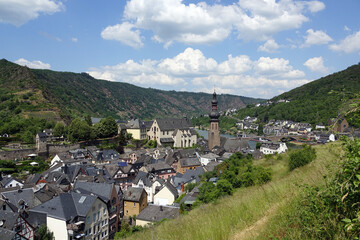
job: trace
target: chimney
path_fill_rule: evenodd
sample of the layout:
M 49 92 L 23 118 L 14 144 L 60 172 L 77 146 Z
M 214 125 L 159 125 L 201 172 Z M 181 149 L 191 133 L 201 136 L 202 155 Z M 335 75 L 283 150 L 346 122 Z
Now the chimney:
M 181 185 L 181 191 L 184 192 L 184 182 L 182 182 Z

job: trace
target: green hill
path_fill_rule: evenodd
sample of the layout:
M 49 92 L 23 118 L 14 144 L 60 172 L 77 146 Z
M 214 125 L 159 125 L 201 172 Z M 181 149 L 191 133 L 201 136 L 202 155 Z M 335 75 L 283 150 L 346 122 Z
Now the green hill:
M 274 103 L 269 106 L 255 107 L 248 107 L 239 111 L 237 117 L 242 118 L 248 115 L 257 117 L 264 121 L 272 119 L 284 119 L 302 122 L 308 122 L 314 124 L 321 122 L 326 124 L 329 118 L 336 117 L 339 110 L 343 115 L 346 110 L 348 105 L 352 102 L 357 100 L 360 89 L 360 64 L 349 67 L 345 70 L 335 73 L 311 82 L 275 97 L 270 100 Z M 282 99 L 291 101 L 287 103 L 277 103 L 277 101 Z
M 57 72 L 49 70 L 38 70 L 20 66 L 4 59 L 0 61 L 0 89 L 3 94 L 21 95 L 30 94 L 37 102 L 27 102 L 33 107 L 32 111 L 45 112 L 52 112 L 56 115 L 61 115 L 62 118 L 77 116 L 86 114 L 99 117 L 113 116 L 115 118 L 122 118 L 139 117 L 144 118 L 167 117 L 182 117 L 185 115 L 192 116 L 207 113 L 210 109 L 210 105 L 211 95 L 203 93 L 179 92 L 173 91 L 164 91 L 155 89 L 138 87 L 134 85 L 126 83 L 104 81 L 95 79 L 86 73 Z M 262 100 L 238 96 L 224 94 L 219 96 L 219 109 L 224 110 L 231 108 L 241 108 L 248 104 L 256 103 Z M 20 104 L 19 109 L 24 114 L 31 114 L 29 110 Z

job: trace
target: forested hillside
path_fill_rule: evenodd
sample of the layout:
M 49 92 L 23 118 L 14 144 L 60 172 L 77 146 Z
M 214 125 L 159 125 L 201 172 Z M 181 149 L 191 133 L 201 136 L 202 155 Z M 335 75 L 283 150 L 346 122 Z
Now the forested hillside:
M 104 117 L 109 116 L 116 118 L 126 118 L 133 117 L 150 118 L 171 116 L 172 117 L 181 117 L 185 115 L 191 116 L 206 113 L 210 110 L 210 105 L 211 95 L 203 93 L 180 92 L 172 91 L 165 91 L 148 88 L 143 88 L 127 83 L 113 82 L 95 79 L 86 73 L 58 72 L 47 70 L 38 70 L 20 66 L 3 59 L 0 62 L 0 67 L 1 89 L 9 89 L 13 91 L 26 90 L 30 90 L 34 91 L 41 90 L 44 97 L 48 102 L 59 108 L 63 114 L 71 116 L 88 114 L 92 116 Z M 239 108 L 243 107 L 248 104 L 260 102 L 262 100 L 232 95 L 219 95 L 219 99 L 220 109 Z
M 344 114 L 348 105 L 358 100 L 360 88 L 360 65 L 358 64 L 350 67 L 345 70 L 327 76 L 309 83 L 285 93 L 284 93 L 270 100 L 274 103 L 269 106 L 253 107 L 248 106 L 248 107 L 239 111 L 238 115 L 239 119 L 247 115 L 259 117 L 263 122 L 272 119 L 285 119 L 302 122 L 307 122 L 315 124 L 321 122 L 326 124 L 329 118 L 336 117 L 339 111 Z M 290 102 L 277 103 L 277 101 L 282 99 L 291 101 Z

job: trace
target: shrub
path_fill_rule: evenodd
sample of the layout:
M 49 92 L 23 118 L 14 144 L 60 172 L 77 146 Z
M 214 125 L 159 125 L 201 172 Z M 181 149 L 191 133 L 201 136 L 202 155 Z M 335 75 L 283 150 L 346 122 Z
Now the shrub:
M 316 157 L 316 151 L 311 146 L 307 146 L 305 145 L 303 149 L 299 150 L 292 151 L 289 155 L 289 166 L 290 170 L 303 166 L 313 161 Z

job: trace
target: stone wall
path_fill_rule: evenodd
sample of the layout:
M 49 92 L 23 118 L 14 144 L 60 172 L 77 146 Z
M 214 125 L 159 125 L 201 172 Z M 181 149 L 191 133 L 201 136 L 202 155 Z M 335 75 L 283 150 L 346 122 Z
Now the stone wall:
M 58 153 L 61 153 L 66 152 L 72 150 L 78 149 L 80 148 L 80 144 L 62 145 L 47 144 L 46 149 L 47 147 L 47 154 L 50 155 L 54 156 L 55 155 Z
M 22 149 L 11 151 L 0 151 L 0 160 L 14 160 L 16 159 L 21 160 L 25 158 L 30 154 L 37 154 L 35 147 L 34 149 Z

